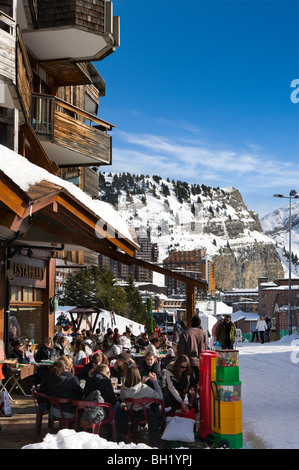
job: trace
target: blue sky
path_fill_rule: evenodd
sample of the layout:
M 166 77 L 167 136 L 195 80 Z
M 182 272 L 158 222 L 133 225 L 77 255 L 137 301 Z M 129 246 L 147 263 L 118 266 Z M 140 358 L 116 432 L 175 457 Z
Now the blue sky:
M 273 196 L 274 192 L 288 195 L 291 189 L 299 190 L 299 103 L 291 101 L 291 94 L 299 99 L 299 86 L 291 87 L 292 80 L 299 79 L 298 52 L 299 28 L 299 0 L 231 0 L 113 0 L 114 15 L 120 16 L 120 48 L 106 59 L 95 64 L 106 83 L 106 96 L 100 100 L 99 116 L 114 124 L 112 166 L 107 167 L 107 171 L 140 173 L 224 188 L 232 185 L 240 191 L 248 208 L 263 216 L 284 204 Z

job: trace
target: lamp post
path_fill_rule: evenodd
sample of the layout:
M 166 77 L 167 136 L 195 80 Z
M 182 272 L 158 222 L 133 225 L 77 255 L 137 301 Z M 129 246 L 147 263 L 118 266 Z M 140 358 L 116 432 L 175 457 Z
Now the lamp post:
M 281 194 L 274 194 L 273 197 L 275 197 L 289 199 L 289 282 L 288 303 L 288 335 L 292 335 L 292 328 L 291 307 L 291 232 L 292 228 L 291 213 L 291 203 L 292 199 L 298 199 L 299 195 L 297 193 L 294 189 L 290 191 L 289 196 L 285 196 Z

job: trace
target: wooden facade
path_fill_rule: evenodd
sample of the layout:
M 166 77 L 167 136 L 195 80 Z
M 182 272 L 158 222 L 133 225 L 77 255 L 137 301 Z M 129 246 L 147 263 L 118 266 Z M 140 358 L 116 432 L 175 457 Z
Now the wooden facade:
M 55 251 L 75 253 L 77 262 L 92 262 L 99 253 L 128 265 L 133 265 L 172 276 L 179 275 L 134 258 L 138 246 L 127 229 L 117 227 L 113 216 L 104 218 L 96 211 L 93 199 L 72 190 L 65 182 L 58 178 L 53 184 L 53 175 L 57 176 L 64 169 L 78 168 L 81 179 L 77 185 L 93 197 L 97 196 L 97 174 L 93 167 L 111 164 L 112 148 L 110 133 L 115 126 L 97 116 L 99 96 L 105 96 L 105 82 L 91 62 L 104 58 L 118 47 L 118 18 L 112 15 L 112 3 L 107 0 L 3 0 L 0 4 L 0 85 L 5 85 L 5 102 L 0 104 L 0 232 L 2 242 L 0 249 L 0 261 L 3 268 L 0 273 L 0 337 L 8 346 L 10 326 L 14 312 L 19 315 L 25 330 L 31 324 L 25 335 L 34 334 L 39 343 L 48 335 L 54 335 L 54 318 L 50 309 L 50 299 L 55 293 Z M 24 169 L 24 174 L 36 173 L 36 166 L 43 169 L 44 178 L 25 189 L 18 178 L 20 171 L 13 173 L 7 170 L 7 161 Z M 189 322 L 194 311 L 194 287 L 206 288 L 205 284 L 180 275 L 179 280 L 187 283 L 187 317 Z M 42 279 L 35 279 L 41 268 L 43 273 Z M 82 255 L 83 251 L 87 252 L 86 261 Z M 66 41 L 71 35 L 75 41 Z M 16 15 L 19 7 L 22 14 Z

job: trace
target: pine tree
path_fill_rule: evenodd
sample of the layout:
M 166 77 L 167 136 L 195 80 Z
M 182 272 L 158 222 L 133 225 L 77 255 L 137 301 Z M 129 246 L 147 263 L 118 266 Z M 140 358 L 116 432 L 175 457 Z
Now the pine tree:
M 137 323 L 145 324 L 146 318 L 146 307 L 142 300 L 142 299 L 138 290 L 134 285 L 134 281 L 131 276 L 128 280 L 128 284 L 124 288 L 126 294 L 127 306 L 126 312 L 126 316 L 134 321 L 139 322 Z

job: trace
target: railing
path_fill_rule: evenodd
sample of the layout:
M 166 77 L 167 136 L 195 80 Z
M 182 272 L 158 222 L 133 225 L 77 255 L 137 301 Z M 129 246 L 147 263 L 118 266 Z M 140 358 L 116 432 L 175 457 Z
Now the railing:
M 102 131 L 106 132 L 114 127 L 113 125 L 91 114 L 84 110 L 66 102 L 54 96 L 43 94 L 32 93 L 31 110 L 31 125 L 37 133 L 49 135 L 53 135 L 53 128 L 52 123 L 54 123 L 55 115 L 58 113 L 64 114 L 80 124 L 81 123 L 88 124 L 90 126 L 95 126 Z
M 4 12 L 0 11 L 0 77 L 6 80 L 7 79 L 15 83 L 15 75 L 16 71 L 15 62 L 16 24 L 14 20 Z
M 108 133 L 114 126 L 88 112 L 51 95 L 33 93 L 31 101 L 31 124 L 36 133 L 41 136 L 47 137 L 51 142 L 91 158 L 98 160 L 107 164 L 111 163 L 111 138 Z

